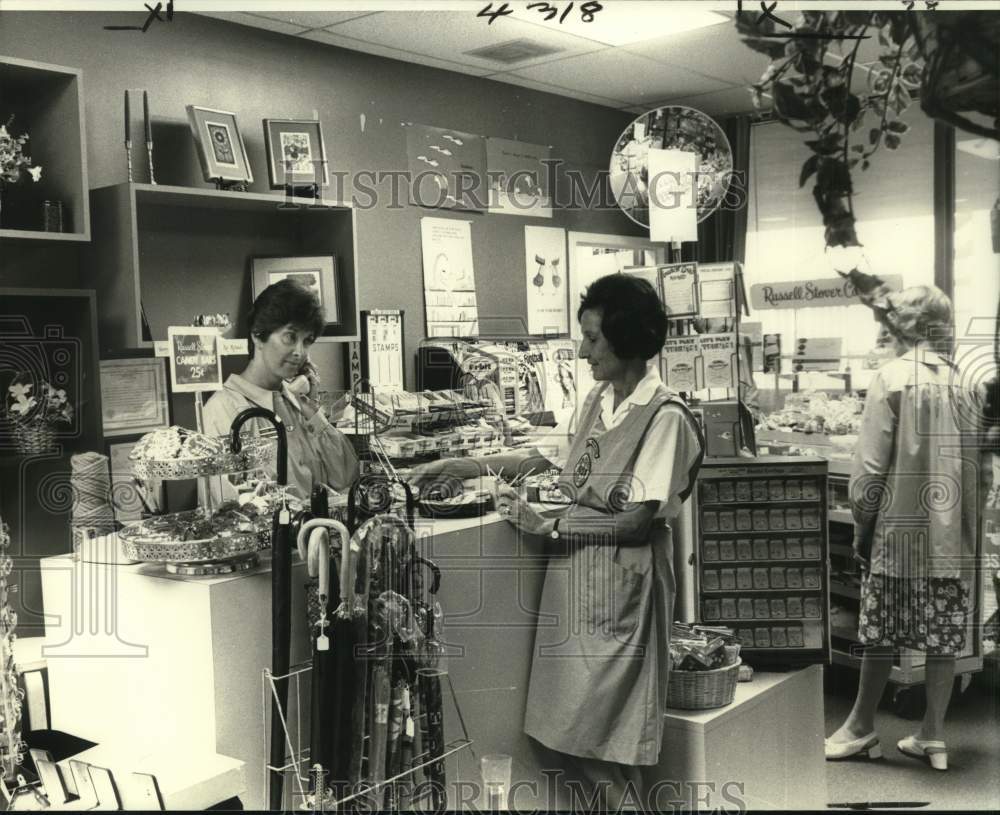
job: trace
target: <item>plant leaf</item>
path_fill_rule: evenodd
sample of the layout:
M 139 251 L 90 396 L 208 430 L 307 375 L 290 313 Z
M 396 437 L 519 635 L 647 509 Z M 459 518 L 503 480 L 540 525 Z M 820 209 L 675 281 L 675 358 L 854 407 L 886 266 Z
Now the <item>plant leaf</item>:
M 888 132 L 885 137 L 885 146 L 890 150 L 895 150 L 900 146 L 901 140 L 899 136 Z
M 886 123 L 886 130 L 891 133 L 900 134 L 905 133 L 908 129 L 907 123 L 901 120 L 897 119 Z
M 862 153 L 865 151 L 865 147 L 860 144 L 855 144 L 850 147 L 850 150 L 855 152 Z
M 811 155 L 804 163 L 800 171 L 799 184 L 799 188 L 802 188 L 810 177 L 817 172 L 821 160 L 819 155 Z
M 869 133 L 869 143 L 874 146 L 878 143 L 881 134 L 881 130 L 877 128 L 872 128 Z

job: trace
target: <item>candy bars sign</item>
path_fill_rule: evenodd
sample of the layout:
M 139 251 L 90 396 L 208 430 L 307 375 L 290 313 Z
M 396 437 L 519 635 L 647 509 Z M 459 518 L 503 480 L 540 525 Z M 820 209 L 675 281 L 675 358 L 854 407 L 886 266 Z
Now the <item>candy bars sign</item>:
M 800 281 L 792 281 L 763 284 L 755 284 L 751 286 L 751 301 L 754 309 L 785 309 L 855 305 L 860 303 L 858 292 L 853 283 L 838 277 Z M 882 276 L 886 285 L 891 289 L 900 290 L 903 286 L 902 277 L 898 275 Z

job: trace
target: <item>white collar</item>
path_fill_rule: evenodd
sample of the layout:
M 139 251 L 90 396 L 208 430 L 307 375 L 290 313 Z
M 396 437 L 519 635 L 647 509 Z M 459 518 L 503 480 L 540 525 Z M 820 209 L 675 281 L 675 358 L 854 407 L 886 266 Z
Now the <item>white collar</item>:
M 606 384 L 601 396 L 602 419 L 608 427 L 616 419 L 626 414 L 633 406 L 638 407 L 648 405 L 662 382 L 657 365 L 652 364 L 647 367 L 647 371 L 643 378 L 638 382 L 633 392 L 623 399 L 618 408 L 614 410 L 614 390 L 610 383 Z

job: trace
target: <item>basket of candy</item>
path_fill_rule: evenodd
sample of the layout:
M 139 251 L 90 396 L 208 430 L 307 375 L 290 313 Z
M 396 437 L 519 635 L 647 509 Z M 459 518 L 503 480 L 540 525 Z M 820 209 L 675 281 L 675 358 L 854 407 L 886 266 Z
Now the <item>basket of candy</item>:
M 674 623 L 670 646 L 671 667 L 669 676 L 667 706 L 673 708 L 695 710 L 724 707 L 733 701 L 741 663 L 739 656 L 739 641 L 730 629 L 715 629 Z
M 247 435 L 238 454 L 230 449 L 228 437 L 211 437 L 175 425 L 146 434 L 135 446 L 130 454 L 134 475 L 143 480 L 171 480 L 196 478 L 204 476 L 245 472 L 264 466 L 272 458 L 275 447 L 274 439 Z

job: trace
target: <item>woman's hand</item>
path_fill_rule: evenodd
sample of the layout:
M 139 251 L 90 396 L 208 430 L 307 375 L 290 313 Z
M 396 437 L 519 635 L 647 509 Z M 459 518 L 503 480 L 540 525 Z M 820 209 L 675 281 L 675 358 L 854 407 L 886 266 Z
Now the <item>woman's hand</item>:
M 501 484 L 496 491 L 494 496 L 497 512 L 506 520 L 523 532 L 533 535 L 549 535 L 554 527 L 554 520 L 547 519 L 541 515 L 511 487 Z
M 852 544 L 853 558 L 858 564 L 862 571 L 867 572 L 870 567 L 870 543 L 859 537 L 855 537 Z
M 448 494 L 457 494 L 449 485 L 453 482 L 457 482 L 458 488 L 461 489 L 461 480 L 448 473 L 449 468 L 454 465 L 454 460 L 441 459 L 417 465 L 413 467 L 406 479 L 410 486 L 418 493 L 425 493 L 428 487 L 439 486 Z

